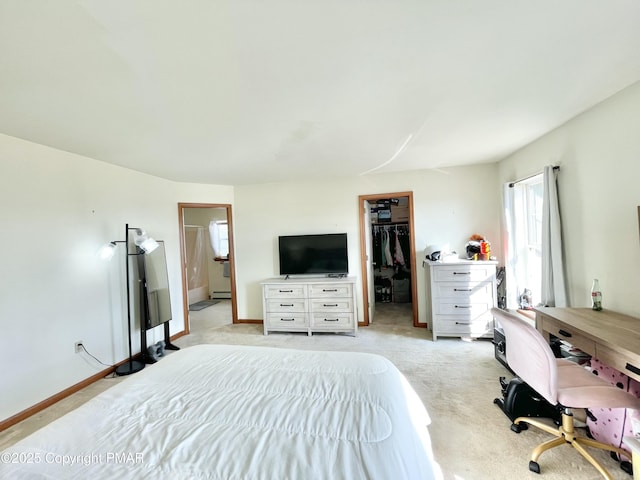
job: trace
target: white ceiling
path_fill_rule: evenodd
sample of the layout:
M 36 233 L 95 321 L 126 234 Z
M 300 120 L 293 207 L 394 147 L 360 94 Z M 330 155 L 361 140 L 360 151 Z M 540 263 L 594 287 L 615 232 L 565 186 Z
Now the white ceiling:
M 618 91 L 640 80 L 640 0 L 59 0 L 0 0 L 0 132 L 173 180 L 228 185 L 433 168 L 497 161 Z

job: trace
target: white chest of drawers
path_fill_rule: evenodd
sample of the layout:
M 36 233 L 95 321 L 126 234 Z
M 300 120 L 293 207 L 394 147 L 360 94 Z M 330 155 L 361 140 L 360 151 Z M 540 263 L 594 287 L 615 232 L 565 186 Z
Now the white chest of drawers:
M 427 273 L 427 321 L 431 329 L 434 342 L 439 337 L 493 337 L 494 320 L 490 310 L 495 305 L 496 295 L 496 261 L 468 261 L 462 260 L 454 262 L 425 262 Z
M 314 332 L 351 332 L 355 335 L 357 331 L 357 322 L 355 288 L 355 277 L 331 278 L 327 277 L 313 278 L 294 278 L 290 279 L 274 278 L 262 282 L 263 298 L 263 314 L 264 334 L 267 335 L 271 331 L 304 332 L 310 335 Z

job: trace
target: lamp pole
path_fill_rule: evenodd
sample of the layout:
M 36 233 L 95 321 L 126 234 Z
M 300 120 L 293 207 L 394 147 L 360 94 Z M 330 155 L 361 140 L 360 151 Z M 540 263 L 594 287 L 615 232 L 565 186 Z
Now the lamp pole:
M 131 321 L 130 283 L 129 252 L 129 225 L 125 224 L 125 254 L 126 288 L 127 310 L 128 345 L 129 357 L 128 361 L 116 368 L 115 373 L 120 376 L 132 374 L 142 370 L 146 365 L 142 362 L 133 360 L 132 352 Z

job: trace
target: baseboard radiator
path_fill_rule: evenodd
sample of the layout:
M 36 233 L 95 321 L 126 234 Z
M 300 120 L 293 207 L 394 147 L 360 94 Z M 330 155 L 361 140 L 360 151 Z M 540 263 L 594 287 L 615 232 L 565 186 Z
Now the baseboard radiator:
M 214 291 L 212 294 L 211 298 L 214 299 L 230 299 L 231 297 L 231 292 L 229 291 Z

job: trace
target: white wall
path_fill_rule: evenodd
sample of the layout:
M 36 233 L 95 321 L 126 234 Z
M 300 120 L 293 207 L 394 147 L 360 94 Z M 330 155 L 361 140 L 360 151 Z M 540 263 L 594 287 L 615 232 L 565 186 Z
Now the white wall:
M 173 315 L 171 333 L 183 330 L 182 298 L 179 253 L 178 202 L 233 203 L 233 187 L 175 183 L 0 134 L 0 217 L 2 224 L 0 239 L 0 317 L 2 324 L 0 339 L 0 389 L 3 397 L 0 403 L 0 420 L 7 418 L 89 377 L 106 368 L 74 352 L 74 341 L 82 340 L 90 352 L 107 364 L 126 359 L 126 311 L 124 302 L 124 260 L 121 252 L 110 262 L 99 261 L 94 253 L 107 241 L 124 239 L 126 222 L 133 227 L 142 227 L 154 238 L 165 240 Z M 149 336 L 150 343 L 162 339 L 160 327 Z M 139 337 L 136 333 L 133 340 L 139 345 Z
M 640 83 L 637 83 L 574 119 L 500 163 L 499 174 L 501 181 L 506 182 L 541 171 L 544 165 L 552 164 L 561 166 L 559 177 L 560 205 L 563 224 L 568 282 L 571 306 L 578 307 L 590 306 L 590 290 L 593 278 L 598 278 L 603 292 L 603 307 L 640 317 L 640 249 L 637 207 L 640 203 L 640 121 L 638 117 L 640 110 Z
M 0 420 L 11 416 L 103 369 L 72 350 L 75 340 L 83 340 L 89 350 L 108 364 L 126 358 L 126 324 L 122 285 L 122 262 L 101 263 L 93 254 L 105 241 L 123 239 L 125 223 L 146 229 L 151 236 L 165 240 L 174 319 L 171 323 L 172 334 L 183 329 L 177 202 L 233 204 L 239 319 L 261 319 L 260 280 L 277 275 L 277 235 L 301 233 L 348 232 L 351 274 L 360 275 L 358 195 L 412 191 L 414 195 L 414 228 L 419 264 L 426 244 L 448 242 L 461 253 L 470 234 L 483 233 L 492 243 L 492 251 L 501 261 L 500 230 L 500 183 L 536 173 L 546 164 L 560 164 L 561 213 L 563 217 L 571 305 L 588 307 L 590 282 L 597 276 L 603 290 L 605 307 L 640 316 L 636 298 L 640 288 L 640 252 L 637 211 L 640 200 L 638 181 L 640 177 L 640 84 L 634 85 L 498 164 L 319 181 L 233 187 L 175 183 L 0 134 L 0 219 L 3 223 L 0 238 L 0 319 L 3 327 L 0 337 L 0 361 L 11 368 L 0 369 L 0 390 L 4 394 L 0 409 Z M 419 320 L 425 321 L 424 273 L 418 267 Z M 362 290 L 358 289 L 359 312 L 362 316 Z
M 358 195 L 412 191 L 414 196 L 414 227 L 418 264 L 418 301 L 420 322 L 425 322 L 425 281 L 422 266 L 423 250 L 427 244 L 447 242 L 461 254 L 471 234 L 480 232 L 498 245 L 500 200 L 497 164 L 451 168 L 438 171 L 416 171 L 398 174 L 373 175 L 328 181 L 311 180 L 307 182 L 241 186 L 235 187 L 234 219 L 238 297 L 238 314 L 240 319 L 262 319 L 262 313 L 260 281 L 278 275 L 277 239 L 279 235 L 313 233 L 327 233 L 348 232 L 349 274 L 360 276 L 359 214 Z M 362 287 L 358 283 L 358 312 L 362 320 Z M 493 254 L 501 255 L 497 247 Z

